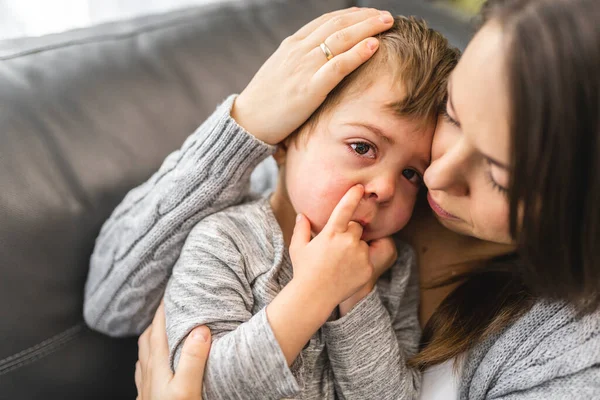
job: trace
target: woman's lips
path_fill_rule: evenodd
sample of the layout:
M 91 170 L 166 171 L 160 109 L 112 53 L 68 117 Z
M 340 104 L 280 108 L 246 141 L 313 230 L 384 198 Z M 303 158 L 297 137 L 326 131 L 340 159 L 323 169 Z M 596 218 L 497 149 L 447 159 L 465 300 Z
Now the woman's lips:
M 453 219 L 458 220 L 459 218 L 454 215 L 449 213 L 443 209 L 440 205 L 435 202 L 431 196 L 431 195 L 428 191 L 427 196 L 428 202 L 433 211 L 439 216 L 443 218 L 449 219 Z

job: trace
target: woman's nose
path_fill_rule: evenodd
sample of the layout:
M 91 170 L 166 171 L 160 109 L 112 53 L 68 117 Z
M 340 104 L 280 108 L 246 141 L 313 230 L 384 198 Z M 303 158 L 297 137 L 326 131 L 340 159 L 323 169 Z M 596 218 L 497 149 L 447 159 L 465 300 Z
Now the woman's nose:
M 469 194 L 469 186 L 467 176 L 469 165 L 470 152 L 462 143 L 457 143 L 450 148 L 440 157 L 431 163 L 425 172 L 424 177 L 424 182 L 428 190 L 434 190 L 443 191 L 455 196 L 465 196 Z
M 386 174 L 382 175 L 378 175 L 367 184 L 365 186 L 365 199 L 374 199 L 378 203 L 383 203 L 391 201 L 395 193 L 396 189 L 396 177 L 391 174 Z

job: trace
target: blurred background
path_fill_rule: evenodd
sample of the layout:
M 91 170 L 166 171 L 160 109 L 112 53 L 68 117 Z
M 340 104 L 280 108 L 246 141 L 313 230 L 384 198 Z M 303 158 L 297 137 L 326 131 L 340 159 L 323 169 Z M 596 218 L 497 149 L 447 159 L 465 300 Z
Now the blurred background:
M 0 0 L 0 39 L 4 39 L 31 36 L 39 36 L 51 33 L 56 33 L 72 29 L 85 27 L 111 21 L 116 21 L 146 15 L 165 12 L 202 4 L 222 2 L 224 0 L 55 0 L 51 1 L 43 0 Z M 468 15 L 476 14 L 484 0 L 440 0 L 436 1 Z M 225 0 L 231 2 L 243 2 L 246 0 Z M 296 0 L 300 3 L 304 0 Z
M 90 26 L 105 22 L 121 20 L 150 14 L 154 14 L 202 4 L 222 2 L 222 0 L 51 0 L 0 0 L 0 39 L 13 38 L 28 36 L 37 36 Z M 227 0 L 232 2 L 245 0 Z
M 445 2 L 450 4 L 450 6 L 455 7 L 460 10 L 468 14 L 474 15 L 478 12 L 485 0 L 451 0 Z

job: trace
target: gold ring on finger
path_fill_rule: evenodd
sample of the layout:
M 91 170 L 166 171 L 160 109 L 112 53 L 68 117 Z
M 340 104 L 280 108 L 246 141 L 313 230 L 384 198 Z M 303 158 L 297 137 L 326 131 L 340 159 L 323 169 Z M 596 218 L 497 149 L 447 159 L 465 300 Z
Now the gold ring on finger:
M 320 47 L 327 59 L 327 61 L 331 60 L 334 56 L 330 49 L 329 50 L 328 46 L 323 42 L 319 45 Z

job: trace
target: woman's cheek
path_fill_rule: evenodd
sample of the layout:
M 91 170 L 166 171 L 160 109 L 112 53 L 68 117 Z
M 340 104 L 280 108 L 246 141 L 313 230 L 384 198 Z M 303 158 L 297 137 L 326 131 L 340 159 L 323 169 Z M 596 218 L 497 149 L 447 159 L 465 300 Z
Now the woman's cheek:
M 507 203 L 501 199 L 493 201 L 490 199 L 488 202 L 483 202 L 478 206 L 474 215 L 474 225 L 479 233 L 477 236 L 482 239 L 500 243 L 508 243 L 512 242 L 509 231 L 509 208 Z

